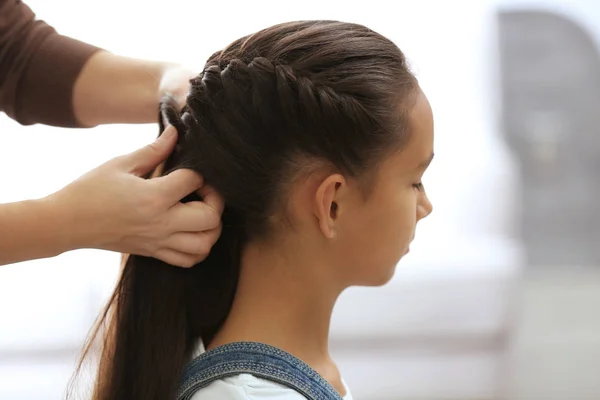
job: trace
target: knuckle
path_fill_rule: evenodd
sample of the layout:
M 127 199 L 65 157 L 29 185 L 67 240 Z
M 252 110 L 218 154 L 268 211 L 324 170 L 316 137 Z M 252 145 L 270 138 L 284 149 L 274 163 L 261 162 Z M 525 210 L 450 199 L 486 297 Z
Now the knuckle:
M 220 225 L 221 221 L 221 214 L 217 210 L 213 208 L 209 208 L 207 213 L 206 216 L 206 224 L 208 225 L 209 229 L 213 229 L 218 227 Z
M 165 195 L 159 191 L 153 190 L 148 190 L 145 194 L 143 201 L 146 208 L 147 212 L 154 214 L 159 214 L 165 207 L 166 200 L 165 199 Z

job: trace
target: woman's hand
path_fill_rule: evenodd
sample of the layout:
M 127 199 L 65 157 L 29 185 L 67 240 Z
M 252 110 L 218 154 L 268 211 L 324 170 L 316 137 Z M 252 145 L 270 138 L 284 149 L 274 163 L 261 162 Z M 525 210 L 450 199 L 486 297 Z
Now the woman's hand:
M 149 179 L 142 178 L 166 159 L 175 145 L 177 135 L 173 127 L 169 127 L 155 142 L 130 154 L 116 158 L 96 168 L 48 198 L 65 222 L 64 229 L 70 229 L 72 241 L 67 244 L 68 250 L 79 248 L 95 248 L 154 257 L 176 266 L 189 267 L 204 259 L 220 235 L 223 204 L 221 197 L 211 188 L 203 184 L 202 177 L 190 170 L 180 169 L 165 176 Z M 203 202 L 180 203 L 180 199 L 197 190 L 204 198 Z
M 158 97 L 159 101 L 166 94 L 173 96 L 181 108 L 185 105 L 186 98 L 189 92 L 190 84 L 188 81 L 199 74 L 187 68 L 180 65 L 173 64 L 164 68 L 158 89 Z

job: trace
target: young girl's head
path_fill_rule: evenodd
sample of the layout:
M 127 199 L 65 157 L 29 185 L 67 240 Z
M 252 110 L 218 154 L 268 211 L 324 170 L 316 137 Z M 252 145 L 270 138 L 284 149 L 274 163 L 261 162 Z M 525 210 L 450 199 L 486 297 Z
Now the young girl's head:
M 165 166 L 165 173 L 178 168 L 196 169 L 225 199 L 222 234 L 206 260 L 190 269 L 175 269 L 157 260 L 134 256 L 129 258 L 111 301 L 111 317 L 96 390 L 96 399 L 173 399 L 181 369 L 199 337 L 208 343 L 226 318 L 235 293 L 242 258 L 250 251 L 277 252 L 294 264 L 294 257 L 307 260 L 299 274 L 312 274 L 342 289 L 351 285 L 380 285 L 390 280 L 397 262 L 407 252 L 418 222 L 432 211 L 420 180 L 433 154 L 433 125 L 430 105 L 408 67 L 404 55 L 391 41 L 363 26 L 333 21 L 311 21 L 280 24 L 240 39 L 210 57 L 202 73 L 192 81 L 186 106 L 181 111 L 167 101 L 161 105 L 161 115 L 180 132 L 178 145 Z M 185 200 L 198 199 L 194 194 Z
M 278 25 L 239 40 L 210 58 L 203 73 L 193 80 L 186 106 L 180 116 L 175 109 L 164 110 L 181 134 L 178 152 L 171 161 L 170 168 L 187 167 L 198 171 L 225 198 L 224 236 L 234 236 L 242 247 L 260 242 L 266 248 L 298 248 L 329 266 L 331 275 L 347 284 L 368 285 L 383 283 L 389 279 L 396 263 L 407 250 L 418 220 L 429 214 L 431 208 L 421 184 L 421 177 L 433 151 L 433 132 L 431 110 L 400 50 L 390 41 L 365 27 L 337 22 L 319 21 Z

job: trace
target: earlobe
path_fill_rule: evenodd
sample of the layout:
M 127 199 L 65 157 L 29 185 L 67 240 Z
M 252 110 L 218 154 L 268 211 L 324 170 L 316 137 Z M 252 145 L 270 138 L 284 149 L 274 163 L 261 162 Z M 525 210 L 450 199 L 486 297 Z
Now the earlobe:
M 343 176 L 336 174 L 327 177 L 319 186 L 315 194 L 315 214 L 318 220 L 320 229 L 322 233 L 326 238 L 330 239 L 336 237 L 336 223 L 338 219 L 339 211 L 339 204 L 338 200 L 339 194 L 339 190 L 344 182 Z

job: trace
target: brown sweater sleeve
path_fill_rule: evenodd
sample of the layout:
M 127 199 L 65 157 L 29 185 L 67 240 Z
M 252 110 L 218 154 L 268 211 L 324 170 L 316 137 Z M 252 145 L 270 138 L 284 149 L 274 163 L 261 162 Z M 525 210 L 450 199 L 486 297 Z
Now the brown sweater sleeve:
M 76 79 L 85 64 L 98 48 L 58 34 L 53 28 L 42 21 L 36 19 L 32 10 L 19 0 L 0 0 L 0 110 L 23 125 L 29 125 L 37 123 L 65 127 L 79 127 L 73 111 L 72 94 Z

